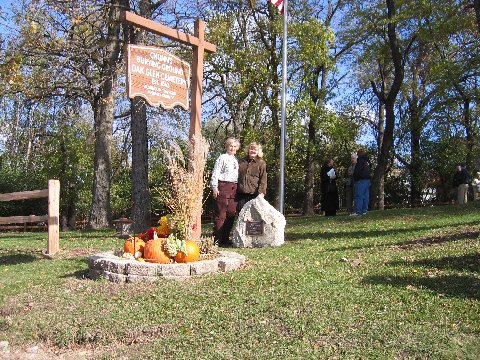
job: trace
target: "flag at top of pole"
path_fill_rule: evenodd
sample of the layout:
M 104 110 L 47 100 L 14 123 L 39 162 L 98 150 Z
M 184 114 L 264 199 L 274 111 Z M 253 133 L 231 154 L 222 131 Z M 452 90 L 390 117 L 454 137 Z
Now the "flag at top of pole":
M 284 8 L 283 10 L 284 3 L 283 5 L 284 0 L 267 0 L 277 7 L 281 14 L 285 13 L 284 12 Z

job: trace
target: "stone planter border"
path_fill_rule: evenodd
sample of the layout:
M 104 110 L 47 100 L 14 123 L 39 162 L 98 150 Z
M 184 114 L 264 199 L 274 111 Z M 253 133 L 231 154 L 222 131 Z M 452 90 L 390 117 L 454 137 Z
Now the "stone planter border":
M 245 264 L 246 260 L 245 256 L 229 251 L 220 251 L 220 256 L 214 259 L 187 263 L 158 264 L 145 262 L 141 262 L 131 259 L 124 259 L 114 255 L 113 251 L 93 255 L 88 258 L 89 276 L 92 279 L 104 278 L 112 282 L 119 283 L 127 282 L 131 283 L 146 282 L 155 282 L 161 279 L 181 279 L 193 276 L 212 274 L 231 271 L 236 269 Z

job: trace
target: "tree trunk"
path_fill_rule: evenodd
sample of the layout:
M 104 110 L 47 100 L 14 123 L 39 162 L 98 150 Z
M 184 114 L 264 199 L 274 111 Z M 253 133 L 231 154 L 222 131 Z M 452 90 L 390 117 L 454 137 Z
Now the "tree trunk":
M 467 166 L 467 168 L 471 171 L 473 165 L 475 146 L 474 138 L 473 133 L 473 129 L 471 117 L 470 105 L 471 101 L 469 97 L 462 94 L 463 104 L 463 124 L 465 128 L 466 138 L 466 145 L 467 150 L 465 162 Z
M 133 220 L 133 231 L 140 232 L 151 226 L 151 200 L 148 179 L 148 138 L 146 102 L 139 97 L 135 97 L 131 102 L 131 124 L 132 146 L 132 171 L 131 175 L 132 201 L 131 219 Z M 140 16 L 147 18 L 151 18 L 152 14 L 151 1 L 147 0 L 140 1 Z M 131 27 L 130 37 L 135 44 L 142 44 L 144 40 L 145 32 L 142 31 L 135 33 Z
M 371 190 L 369 195 L 370 197 L 369 201 L 370 209 L 375 210 L 384 209 L 384 176 L 380 176 L 377 178 L 374 172 L 372 179 L 372 183 Z M 379 100 L 378 113 L 377 134 L 376 139 L 377 149 L 377 153 L 375 154 L 378 160 L 383 142 L 385 127 L 385 104 Z M 386 82 L 385 78 L 386 74 L 382 74 L 381 94 L 385 94 L 386 88 Z M 382 68 L 383 67 L 379 66 L 379 71 L 382 72 Z
M 378 185 L 375 193 L 376 197 L 376 202 L 379 210 L 384 210 L 384 181 L 387 167 L 393 142 L 393 135 L 395 119 L 394 108 L 394 103 L 390 102 L 385 103 L 386 119 L 386 123 L 384 136 L 382 144 L 378 158 L 378 162 L 373 175 L 373 183 Z
M 316 115 L 314 111 L 310 111 L 308 127 L 308 133 L 307 148 L 304 168 L 305 172 L 304 184 L 305 194 L 303 210 L 304 215 L 314 215 L 314 180 L 315 164 L 316 142 Z M 313 78 L 312 88 L 310 92 L 310 99 L 315 104 L 318 99 L 317 92 L 318 94 L 318 76 Z
M 106 51 L 106 55 L 101 72 L 103 83 L 101 84 L 99 94 L 94 96 L 93 105 L 94 119 L 95 141 L 94 175 L 92 203 L 88 223 L 88 227 L 94 229 L 108 227 L 111 222 L 110 193 L 111 181 L 111 159 L 112 129 L 114 113 L 115 98 L 114 85 L 116 81 L 116 65 L 121 60 L 120 56 L 120 44 L 119 37 L 121 26 L 120 18 L 121 10 L 126 8 L 128 4 L 128 0 L 112 0 L 108 15 L 108 29 Z
M 409 167 L 411 192 L 410 193 L 410 206 L 421 203 L 422 197 L 421 172 L 422 164 L 420 144 L 421 130 L 422 129 L 420 116 L 421 112 L 418 106 L 418 99 L 414 95 L 410 105 L 410 121 L 411 153 L 411 162 Z
M 316 149 L 317 115 L 315 111 L 311 111 L 308 127 L 308 135 L 307 150 L 305 166 L 305 177 L 304 184 L 305 188 L 304 209 L 304 215 L 314 215 L 314 189 Z M 312 80 L 310 90 L 310 99 L 315 106 L 314 109 L 323 108 L 325 101 L 326 89 L 327 85 L 328 69 L 323 65 L 313 72 Z M 321 75 L 320 89 L 318 82 L 319 74 Z
M 131 102 L 131 123 L 132 145 L 132 171 L 131 175 L 132 187 L 132 209 L 131 218 L 134 222 L 133 229 L 136 232 L 140 232 L 151 226 L 151 205 L 148 181 L 148 141 L 147 132 L 146 109 L 147 104 L 140 97 L 135 97 Z
M 314 215 L 314 171 L 315 147 L 316 139 L 315 134 L 316 132 L 315 119 L 311 117 L 309 121 L 308 128 L 308 139 L 306 156 L 305 163 L 305 173 L 304 186 L 305 190 L 304 207 L 303 211 L 304 215 Z
M 95 127 L 95 147 L 94 170 L 93 195 L 88 227 L 94 229 L 109 227 L 111 220 L 110 195 L 111 179 L 111 151 L 113 114 L 113 93 L 106 97 L 98 100 L 94 110 Z M 108 92 L 107 85 L 104 84 L 103 90 Z M 106 83 L 111 84 L 108 80 Z
M 377 90 L 375 85 L 372 83 L 374 91 L 380 102 L 383 102 L 385 106 L 385 130 L 376 168 L 373 177 L 373 182 L 380 185 L 385 176 L 388 162 L 391 156 L 391 152 L 393 141 L 395 122 L 395 113 L 394 109 L 397 96 L 401 88 L 404 77 L 404 70 L 403 57 L 401 51 L 401 47 L 398 40 L 396 32 L 396 23 L 392 21 L 387 24 L 388 45 L 390 49 L 394 70 L 393 81 L 387 96 Z M 386 0 L 388 17 L 391 21 L 396 15 L 396 7 L 395 0 Z M 384 210 L 383 194 L 379 186 L 377 190 L 378 200 L 378 210 Z

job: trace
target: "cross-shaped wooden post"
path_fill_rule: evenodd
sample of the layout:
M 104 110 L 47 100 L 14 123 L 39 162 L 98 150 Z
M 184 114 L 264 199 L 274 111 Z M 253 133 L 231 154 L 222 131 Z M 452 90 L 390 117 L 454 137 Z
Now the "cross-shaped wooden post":
M 213 43 L 206 42 L 204 38 L 205 24 L 204 20 L 196 19 L 194 27 L 194 36 L 189 35 L 166 26 L 149 19 L 147 19 L 130 12 L 124 12 L 123 18 L 125 22 L 145 30 L 168 38 L 193 47 L 192 80 L 191 110 L 189 134 L 190 138 L 195 135 L 200 134 L 201 124 L 201 107 L 203 71 L 204 52 L 216 52 L 216 47 Z
M 194 27 L 194 36 L 189 35 L 166 26 L 149 19 L 147 19 L 130 12 L 123 12 L 123 21 L 127 23 L 150 32 L 154 33 L 193 47 L 192 79 L 191 90 L 191 110 L 190 117 L 189 138 L 192 139 L 201 134 L 201 115 L 202 93 L 203 70 L 204 52 L 216 52 L 216 47 L 213 43 L 206 42 L 204 38 L 205 24 L 204 20 L 196 19 Z M 199 213 L 197 219 L 197 226 L 194 232 L 194 239 L 199 240 L 201 233 L 201 214 Z

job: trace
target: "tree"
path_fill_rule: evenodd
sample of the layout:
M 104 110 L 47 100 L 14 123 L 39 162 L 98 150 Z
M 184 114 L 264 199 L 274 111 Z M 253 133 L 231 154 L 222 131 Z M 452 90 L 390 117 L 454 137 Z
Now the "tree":
M 369 35 L 366 41 L 362 45 L 367 52 L 373 50 L 379 60 L 376 64 L 382 64 L 381 78 L 370 78 L 370 86 L 378 101 L 385 113 L 385 125 L 377 159 L 377 165 L 373 173 L 370 197 L 372 209 L 384 209 L 384 195 L 382 189 L 387 167 L 392 155 L 391 151 L 394 140 L 394 132 L 396 119 L 395 108 L 397 98 L 404 80 L 405 70 L 405 60 L 408 56 L 411 47 L 417 36 L 415 27 L 405 27 L 408 20 L 407 12 L 409 3 L 405 1 L 398 5 L 396 0 L 386 0 L 368 4 L 358 3 L 352 7 L 351 13 L 363 26 L 362 30 Z M 396 29 L 400 27 L 400 31 Z
M 337 85 L 331 75 L 342 56 L 346 55 L 357 40 L 336 38 L 334 31 L 331 26 L 337 16 L 343 9 L 345 2 L 328 0 L 327 2 L 302 2 L 295 8 L 291 28 L 291 36 L 294 40 L 290 46 L 291 58 L 293 62 L 291 70 L 297 80 L 298 92 L 298 99 L 307 105 L 307 137 L 308 141 L 304 158 L 304 195 L 303 214 L 312 215 L 314 210 L 314 182 L 315 164 L 319 160 L 316 152 L 318 132 L 322 127 L 321 122 L 335 117 L 322 116 L 327 112 L 325 108 L 329 99 L 333 97 L 333 93 Z M 323 128 L 329 127 L 326 124 Z
M 278 182 L 280 131 L 279 119 L 280 113 L 280 63 L 281 53 L 279 43 L 281 25 L 278 10 L 272 5 L 266 6 L 263 2 L 260 7 L 253 1 L 245 3 L 225 3 L 211 0 L 205 20 L 210 24 L 210 37 L 219 50 L 210 58 L 209 62 L 215 71 L 205 71 L 205 77 L 209 84 L 205 89 L 205 93 L 218 92 L 222 97 L 223 112 L 227 117 L 225 121 L 233 126 L 234 131 L 239 131 L 242 144 L 257 141 L 263 144 L 268 166 L 269 177 L 268 196 L 278 199 Z
M 128 4 L 127 0 L 114 0 L 102 2 L 94 1 L 71 1 L 51 0 L 42 2 L 40 9 L 36 1 L 31 1 L 15 11 L 15 17 L 19 22 L 22 35 L 13 42 L 12 50 L 5 62 L 20 65 L 17 78 L 13 78 L 8 91 L 12 93 L 20 91 L 29 99 L 40 99 L 55 96 L 60 96 L 72 99 L 82 99 L 89 102 L 93 111 L 95 142 L 94 175 L 89 225 L 92 229 L 110 225 L 111 216 L 110 203 L 112 127 L 116 95 L 115 90 L 117 73 L 122 59 L 120 32 L 121 28 L 120 13 Z
M 108 15 L 106 21 L 108 30 L 105 39 L 104 57 L 99 70 L 99 76 L 101 80 L 99 90 L 93 97 L 95 140 L 94 176 L 92 205 L 89 218 L 88 227 L 95 228 L 107 227 L 111 222 L 110 195 L 111 177 L 111 171 L 110 152 L 115 100 L 116 96 L 115 91 L 115 85 L 117 77 L 118 65 L 121 60 L 121 40 L 119 36 L 121 28 L 120 18 L 121 14 L 121 10 L 127 8 L 128 4 L 127 0 L 112 0 L 108 10 Z

